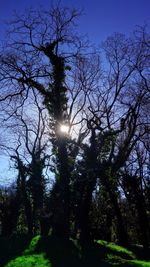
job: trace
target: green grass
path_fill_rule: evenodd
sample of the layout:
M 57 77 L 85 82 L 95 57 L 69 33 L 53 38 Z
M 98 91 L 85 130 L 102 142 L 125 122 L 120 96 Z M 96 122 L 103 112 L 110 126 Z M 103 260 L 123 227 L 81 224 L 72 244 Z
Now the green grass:
M 76 240 L 65 241 L 61 239 L 55 238 L 50 236 L 48 237 L 42 237 L 38 235 L 30 240 L 30 242 L 25 242 L 25 237 L 21 242 L 21 238 L 14 237 L 14 240 L 6 239 L 7 247 L 5 246 L 5 259 L 12 248 L 13 252 L 5 261 L 1 261 L 2 254 L 0 250 L 0 267 L 114 267 L 112 266 L 121 267 L 150 267 L 150 261 L 138 260 L 135 253 L 133 253 L 132 249 L 125 248 L 121 246 L 101 240 L 96 241 L 93 245 L 87 246 L 83 251 Z M 20 247 L 20 250 L 17 249 Z
M 123 257 L 131 259 L 135 259 L 135 254 L 130 250 L 121 246 L 117 245 L 113 243 L 108 242 L 103 240 L 98 240 L 97 243 L 105 247 L 118 254 Z
M 150 260 L 149 262 L 145 261 L 135 260 L 127 260 L 113 254 L 107 254 L 107 258 L 106 261 L 110 264 L 112 265 L 110 266 L 123 267 L 150 267 Z
M 7 267 L 34 267 L 32 266 L 37 267 L 51 267 L 51 266 L 50 262 L 46 259 L 45 259 L 44 255 L 41 254 L 37 255 L 33 255 L 35 254 L 31 255 L 30 255 L 18 257 L 14 260 L 10 261 L 6 266 Z
M 111 266 L 126 267 L 150 267 L 150 261 L 145 261 L 137 260 L 135 254 L 130 250 L 121 246 L 102 240 L 97 240 L 99 241 L 95 241 L 103 247 L 104 247 L 108 249 L 106 254 L 105 257 L 106 262 L 108 262 Z
M 137 260 L 132 260 L 129 262 L 130 266 L 137 267 L 150 267 L 150 260 L 149 262 Z
M 28 248 L 24 251 L 24 254 L 31 254 L 35 251 L 37 246 L 38 246 L 39 240 L 40 242 L 41 237 L 42 236 L 38 235 L 33 238 L 32 239 L 30 243 Z
M 13 236 L 5 237 L 0 236 L 0 267 L 5 266 L 6 263 L 13 259 L 14 259 L 22 254 L 23 251 L 29 246 L 31 239 L 31 237 L 27 235 L 11 235 Z

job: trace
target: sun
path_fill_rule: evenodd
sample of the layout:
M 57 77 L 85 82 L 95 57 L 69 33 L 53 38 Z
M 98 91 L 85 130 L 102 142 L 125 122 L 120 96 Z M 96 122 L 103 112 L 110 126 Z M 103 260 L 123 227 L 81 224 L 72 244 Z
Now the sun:
M 62 133 L 66 133 L 66 135 L 69 131 L 69 126 L 64 124 L 63 124 L 61 125 L 60 126 L 60 130 Z

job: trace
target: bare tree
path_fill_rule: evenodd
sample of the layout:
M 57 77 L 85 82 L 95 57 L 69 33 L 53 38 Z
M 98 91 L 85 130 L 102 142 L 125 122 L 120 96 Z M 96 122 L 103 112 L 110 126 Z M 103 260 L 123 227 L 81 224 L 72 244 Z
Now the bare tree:
M 55 183 L 51 193 L 51 205 L 53 212 L 52 226 L 54 234 L 69 238 L 70 226 L 71 186 L 75 188 L 77 183 L 82 203 L 78 203 L 79 226 L 81 233 L 81 239 L 85 242 L 90 239 L 90 224 L 89 217 L 93 194 L 98 178 L 109 195 L 117 221 L 119 243 L 127 244 L 127 236 L 118 200 L 119 188 L 117 176 L 119 171 L 123 167 L 137 143 L 148 134 L 147 128 L 148 120 L 144 119 L 144 112 L 149 104 L 149 86 L 147 69 L 149 60 L 149 43 L 147 39 L 148 35 L 143 29 L 130 38 L 126 38 L 123 34 L 116 33 L 105 41 L 103 45 L 103 53 L 105 53 L 104 66 L 103 71 L 99 55 L 94 52 L 91 56 L 91 50 L 87 48 L 88 44 L 75 33 L 75 21 L 79 14 L 76 10 L 69 10 L 58 5 L 47 11 L 36 11 L 32 10 L 26 15 L 16 17 L 10 26 L 9 39 L 2 51 L 0 57 L 1 66 L 0 75 L 0 100 L 3 108 L 9 110 L 11 104 L 13 108 L 13 113 L 9 111 L 9 117 L 18 114 L 18 110 L 22 109 L 23 113 L 19 115 L 24 128 L 24 135 L 26 148 L 31 159 L 30 166 L 33 170 L 37 163 L 37 148 L 42 149 L 39 144 L 41 139 L 41 116 L 38 126 L 38 136 L 30 142 L 29 134 L 34 135 L 34 128 L 30 133 L 30 128 L 23 117 L 25 105 L 32 94 L 41 96 L 36 105 L 40 108 L 39 102 L 43 104 L 46 108 L 49 119 L 49 133 L 54 164 L 52 165 L 55 178 Z M 69 126 L 68 133 L 63 133 L 59 130 L 62 125 Z
M 5 129 L 9 130 L 9 144 L 8 141 L 3 145 L 3 150 L 9 155 L 10 159 L 14 162 L 14 166 L 17 171 L 16 191 L 16 195 L 18 199 L 18 214 L 23 210 L 26 218 L 28 231 L 29 234 L 35 234 L 39 229 L 40 219 L 44 206 L 44 197 L 46 186 L 46 178 L 44 178 L 44 171 L 46 172 L 47 165 L 49 157 L 50 157 L 47 150 L 50 150 L 47 131 L 47 122 L 45 108 L 38 102 L 39 96 L 33 91 L 32 97 L 30 97 L 30 101 L 19 108 L 15 111 L 10 109 L 6 112 L 5 117 L 6 119 L 11 113 L 11 121 L 7 119 L 5 122 Z M 27 107 L 31 107 L 29 111 Z
M 70 176 L 68 163 L 67 142 L 67 136 L 60 133 L 60 125 L 68 123 L 67 114 L 67 98 L 66 93 L 67 89 L 65 85 L 65 76 L 68 69 L 67 65 L 70 57 L 73 57 L 77 55 L 82 45 L 81 41 L 73 31 L 75 19 L 80 14 L 75 10 L 70 10 L 66 8 L 61 8 L 60 6 L 56 6 L 47 11 L 36 12 L 32 10 L 26 15 L 18 17 L 12 22 L 10 32 L 10 37 L 5 50 L 1 54 L 0 60 L 2 65 L 0 76 L 1 86 L 3 89 L 1 96 L 1 101 L 7 101 L 8 104 L 12 99 L 17 99 L 16 106 L 18 109 L 18 104 L 23 105 L 31 89 L 40 93 L 44 103 L 49 113 L 53 135 L 52 141 L 56 157 L 57 164 L 57 169 L 60 177 L 59 180 L 59 197 L 58 202 L 56 196 L 56 201 L 59 207 L 54 216 L 55 223 L 53 227 L 53 232 L 58 233 L 65 237 L 69 237 L 69 184 Z M 62 217 L 60 222 L 60 216 Z
M 90 162 L 94 161 L 94 165 L 90 168 L 88 151 L 90 148 L 85 148 L 84 154 L 84 160 L 81 164 L 87 169 L 86 172 L 82 171 L 82 176 L 81 180 L 91 181 L 91 185 L 87 182 L 90 188 L 89 203 L 92 201 L 92 193 L 96 185 L 97 178 L 100 178 L 102 184 L 106 189 L 109 194 L 117 220 L 117 225 L 119 242 L 123 244 L 127 244 L 127 235 L 118 200 L 118 189 L 117 172 L 124 166 L 135 146 L 147 133 L 148 122 L 146 119 L 142 122 L 143 116 L 143 109 L 145 105 L 145 97 L 147 97 L 147 89 L 143 83 L 143 78 L 139 75 L 139 71 L 137 67 L 143 59 L 143 53 L 147 53 L 147 46 L 142 46 L 142 50 L 138 48 L 141 46 L 142 39 L 138 45 L 135 38 L 127 39 L 123 34 L 115 34 L 111 37 L 109 37 L 103 45 L 104 49 L 106 53 L 107 67 L 98 83 L 97 81 L 98 86 L 95 91 L 88 94 L 88 111 L 86 119 L 87 119 L 87 127 L 90 127 L 91 138 L 89 142 L 91 147 L 95 151 Z M 88 218 L 90 210 L 90 203 L 87 208 L 85 217 Z M 147 69 L 147 58 L 143 63 L 143 71 Z M 96 146 L 90 142 L 94 138 Z M 86 222 L 88 222 L 87 218 L 83 224 L 85 229 Z M 92 174 L 96 173 L 96 179 Z M 88 233 L 89 236 L 89 229 L 87 225 Z M 89 177 L 87 177 L 89 169 Z M 86 181 L 84 185 L 86 186 Z M 86 190 L 86 195 L 88 195 Z

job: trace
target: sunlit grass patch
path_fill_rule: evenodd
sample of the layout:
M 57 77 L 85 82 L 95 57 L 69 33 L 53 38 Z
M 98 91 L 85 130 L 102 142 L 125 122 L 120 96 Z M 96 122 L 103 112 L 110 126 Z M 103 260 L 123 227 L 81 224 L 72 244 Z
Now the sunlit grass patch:
M 4 236 L 0 236 L 0 267 L 3 266 L 5 266 L 10 260 L 14 259 L 19 256 L 22 255 L 23 251 L 28 247 L 31 241 L 31 236 L 23 234 L 13 234 L 13 235 L 5 237 Z
M 128 266 L 135 267 L 150 267 L 150 260 L 149 262 L 147 261 L 133 260 L 129 261 L 128 261 L 130 265 Z
M 106 263 L 107 261 L 111 266 L 126 267 L 150 267 L 150 262 L 143 261 L 139 260 L 128 260 L 121 258 L 121 257 L 114 254 L 110 254 L 112 253 L 108 254 L 107 255 Z
M 50 262 L 46 259 L 45 259 L 43 254 L 38 254 L 40 255 L 29 255 L 18 257 L 14 260 L 10 261 L 5 267 L 51 267 L 51 266 Z
M 108 262 L 111 266 L 126 267 L 150 267 L 150 261 L 143 261 L 135 259 L 135 257 L 134 253 L 126 248 L 123 247 L 112 243 L 106 242 L 108 241 L 98 240 L 97 243 L 109 249 L 109 250 L 106 254 L 106 259 L 105 257 L 106 262 Z M 126 258 L 128 257 L 127 256 L 131 258 L 130 260 Z M 112 254 L 111 252 L 112 250 Z
M 38 243 L 41 238 L 41 237 L 42 236 L 38 235 L 33 238 L 32 239 L 29 245 L 29 248 L 25 250 L 23 254 L 29 254 L 33 253 L 36 249 Z
M 121 254 L 121 255 L 126 257 L 127 256 L 131 258 L 131 259 L 135 259 L 135 256 L 133 252 L 128 249 L 121 246 L 117 245 L 113 243 L 110 243 L 106 241 L 102 240 L 98 240 L 97 243 L 103 246 L 105 246 L 105 247 L 110 249 L 111 251 L 116 252 L 120 254 Z

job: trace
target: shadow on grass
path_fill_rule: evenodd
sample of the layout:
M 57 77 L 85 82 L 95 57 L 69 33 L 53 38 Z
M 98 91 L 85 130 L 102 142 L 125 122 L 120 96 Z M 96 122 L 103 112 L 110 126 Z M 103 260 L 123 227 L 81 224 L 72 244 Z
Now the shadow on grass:
M 113 266 L 107 262 L 106 263 L 104 259 L 106 256 L 107 252 L 107 248 L 104 248 L 106 247 L 100 249 L 100 246 L 96 243 L 91 246 L 86 246 L 83 252 L 83 249 L 82 251 L 78 243 L 72 240 L 68 241 L 66 241 L 62 239 L 54 237 L 40 237 L 36 245 L 32 239 L 32 243 L 36 246 L 34 248 L 34 252 L 36 252 L 39 256 L 39 253 L 45 253 L 45 258 L 48 259 L 51 264 L 52 267 L 63 267 L 61 266 L 68 267 L 90 267 L 92 266 L 97 267 L 101 266 L 102 267 L 108 267 Z M 33 251 L 33 246 L 31 246 L 31 250 L 30 251 Z M 29 251 L 29 250 L 25 252 L 29 253 Z
M 136 258 L 140 259 L 141 260 L 146 260 L 150 261 L 150 248 L 148 249 L 143 249 L 143 247 L 139 245 L 131 245 L 130 248 L 136 256 Z

